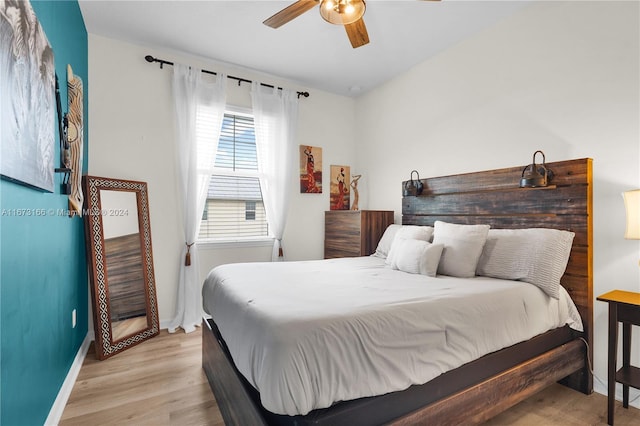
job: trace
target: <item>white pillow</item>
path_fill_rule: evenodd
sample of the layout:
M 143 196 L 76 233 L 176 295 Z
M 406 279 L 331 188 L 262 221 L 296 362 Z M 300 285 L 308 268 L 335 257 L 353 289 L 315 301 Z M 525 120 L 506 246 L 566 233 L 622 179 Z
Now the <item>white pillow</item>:
M 443 248 L 443 244 L 432 244 L 424 240 L 410 239 L 400 239 L 395 241 L 393 250 L 395 254 L 391 265 L 392 269 L 398 270 L 414 274 L 420 274 L 435 277 Z
M 403 225 L 396 234 L 394 238 L 414 239 L 421 240 L 429 242 L 432 237 L 434 232 L 434 228 L 430 226 L 407 225 Z
M 434 231 L 433 244 L 443 244 L 444 246 L 438 269 L 438 274 L 467 278 L 475 276 L 477 264 L 479 259 L 489 231 L 489 225 L 469 225 L 453 224 L 440 221 L 436 221 L 434 225 Z
M 390 224 L 386 229 L 378 244 L 375 253 L 372 255 L 381 258 L 387 258 L 390 251 L 395 236 L 397 232 L 403 225 L 397 224 Z
M 569 231 L 541 228 L 531 228 L 527 229 L 493 229 L 489 231 L 487 241 L 477 267 L 477 274 L 497 278 L 524 281 L 538 286 L 551 297 L 559 299 L 559 292 L 560 280 L 566 268 L 570 254 L 575 233 Z
M 393 241 L 385 262 L 387 265 L 391 265 L 393 261 L 394 252 L 393 248 L 396 241 L 405 239 L 420 240 L 428 242 L 432 239 L 434 228 L 429 226 L 405 225 L 396 231 Z

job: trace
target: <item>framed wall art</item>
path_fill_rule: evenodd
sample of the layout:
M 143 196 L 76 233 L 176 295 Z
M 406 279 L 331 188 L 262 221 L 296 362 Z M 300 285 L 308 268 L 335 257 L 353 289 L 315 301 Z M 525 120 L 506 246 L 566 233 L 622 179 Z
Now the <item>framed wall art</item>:
M 1 141 L 0 164 L 1 177 L 52 192 L 54 187 L 55 115 L 55 75 L 53 51 L 29 1 L 21 0 L 7 0 L 0 3 L 0 134 Z
M 322 193 L 322 148 L 305 145 L 300 145 L 300 193 Z
M 349 210 L 350 202 L 350 166 L 331 165 L 330 170 L 331 174 L 330 193 L 330 210 Z

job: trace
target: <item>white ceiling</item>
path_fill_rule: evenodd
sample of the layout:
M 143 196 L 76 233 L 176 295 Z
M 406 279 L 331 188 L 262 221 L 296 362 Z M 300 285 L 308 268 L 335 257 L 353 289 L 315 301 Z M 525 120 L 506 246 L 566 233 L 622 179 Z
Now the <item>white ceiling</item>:
M 527 1 L 479 1 L 443 0 L 439 2 L 411 0 L 369 0 L 364 18 L 370 39 L 370 44 L 356 49 L 351 47 L 343 27 L 329 24 L 322 19 L 316 7 L 278 29 L 273 29 L 263 25 L 262 21 L 295 1 L 288 1 L 177 1 L 78 0 L 88 33 L 156 48 L 175 50 L 226 63 L 237 65 L 293 80 L 306 87 L 319 89 L 347 96 L 357 96 L 379 85 L 454 44 L 488 27 L 526 5 Z M 160 58 L 171 61 L 172 57 Z

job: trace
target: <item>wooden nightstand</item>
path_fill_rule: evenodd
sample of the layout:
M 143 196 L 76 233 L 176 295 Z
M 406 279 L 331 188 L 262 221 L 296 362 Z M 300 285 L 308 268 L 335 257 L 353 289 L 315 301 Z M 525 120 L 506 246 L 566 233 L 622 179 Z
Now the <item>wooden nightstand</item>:
M 629 408 L 629 386 L 640 389 L 640 368 L 630 365 L 631 343 L 631 333 L 632 325 L 640 325 L 640 293 L 617 290 L 613 290 L 596 298 L 600 301 L 608 302 L 609 306 L 608 351 L 608 424 L 613 426 L 614 420 L 615 386 L 617 381 L 623 384 L 623 408 Z M 616 371 L 618 336 L 618 322 L 623 322 L 622 367 Z

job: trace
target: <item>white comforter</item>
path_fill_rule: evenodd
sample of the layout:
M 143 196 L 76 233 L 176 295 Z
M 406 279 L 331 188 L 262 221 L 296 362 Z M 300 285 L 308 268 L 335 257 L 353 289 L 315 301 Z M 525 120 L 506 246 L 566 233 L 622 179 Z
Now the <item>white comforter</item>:
M 212 316 L 227 344 L 237 368 L 260 393 L 262 405 L 274 413 L 292 415 L 305 414 L 312 410 L 331 406 L 334 402 L 378 395 L 424 383 L 443 373 L 482 356 L 565 324 L 581 331 L 582 326 L 578 312 L 564 289 L 559 300 L 552 299 L 532 284 L 480 277 L 463 279 L 441 276 L 434 278 L 392 270 L 384 266 L 384 260 L 373 256 L 319 261 L 231 264 L 214 268 L 205 281 L 203 291 L 205 311 Z

